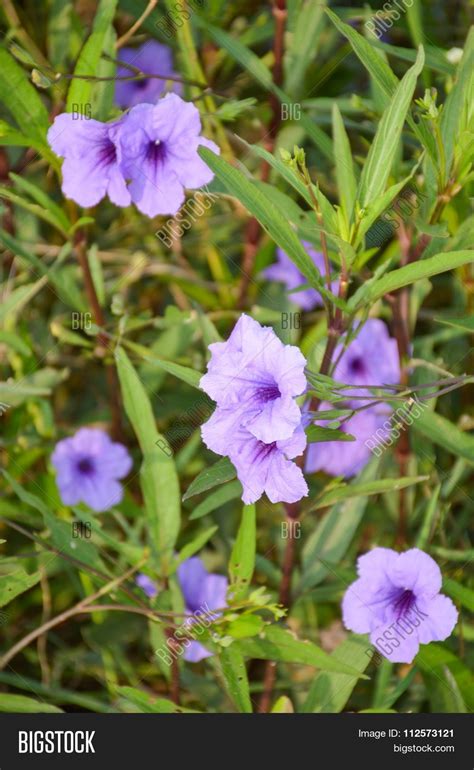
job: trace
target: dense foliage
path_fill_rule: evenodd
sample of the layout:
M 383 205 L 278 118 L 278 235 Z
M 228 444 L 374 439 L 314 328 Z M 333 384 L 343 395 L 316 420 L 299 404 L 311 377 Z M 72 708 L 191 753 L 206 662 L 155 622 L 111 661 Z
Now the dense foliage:
M 0 243 L 0 429 L 0 711 L 205 712 L 471 711 L 474 707 L 472 491 L 474 475 L 473 338 L 474 32 L 469 27 L 469 1 L 452 3 L 424 0 L 355 4 L 310 0 L 258 2 L 214 0 L 50 0 L 46 3 L 3 1 L 0 55 Z

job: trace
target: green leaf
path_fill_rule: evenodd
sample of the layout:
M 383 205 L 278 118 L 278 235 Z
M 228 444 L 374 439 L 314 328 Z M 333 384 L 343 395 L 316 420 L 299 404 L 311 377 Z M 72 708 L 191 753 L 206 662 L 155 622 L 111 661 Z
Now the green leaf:
M 442 110 L 440 120 L 440 126 L 443 145 L 445 153 L 446 165 L 444 171 L 445 179 L 449 178 L 456 145 L 459 140 L 460 133 L 466 128 L 466 109 L 472 108 L 474 96 L 474 30 L 471 26 L 466 42 L 462 59 L 458 67 L 455 84 L 449 93 Z
M 6 606 L 15 598 L 39 582 L 41 578 L 40 572 L 29 574 L 22 568 L 17 568 L 13 573 L 0 576 L 0 607 Z
M 238 198 L 253 216 L 259 221 L 263 228 L 271 237 L 288 255 L 307 279 L 309 283 L 332 302 L 343 309 L 346 305 L 326 289 L 319 272 L 303 247 L 295 232 L 282 217 L 278 208 L 263 195 L 256 185 L 246 178 L 243 173 L 206 148 L 201 147 L 199 151 L 200 155 L 223 183 L 232 195 Z
M 249 49 L 242 43 L 226 32 L 196 16 L 197 25 L 204 27 L 206 31 L 217 44 L 221 48 L 227 51 L 233 59 L 239 63 L 244 70 L 248 73 L 267 90 L 274 94 L 282 104 L 299 107 L 285 92 L 274 83 L 271 72 L 261 60 Z M 331 140 L 314 122 L 307 114 L 300 110 L 298 120 L 316 146 L 327 158 L 332 159 L 333 153 Z
M 306 0 L 299 5 L 296 15 L 296 22 L 287 47 L 285 58 L 285 87 L 289 94 L 298 97 L 304 91 L 304 77 L 308 67 L 316 58 L 321 39 L 321 34 L 325 21 L 323 12 L 326 1 L 318 2 L 311 0 Z
M 407 72 L 395 90 L 392 100 L 383 114 L 363 168 L 357 194 L 359 205 L 365 207 L 374 201 L 384 192 L 398 145 L 403 127 L 413 96 L 418 76 L 422 70 L 424 62 L 424 52 L 420 46 L 416 62 Z
M 256 542 L 256 510 L 255 505 L 244 505 L 242 513 L 242 518 L 238 532 L 230 558 L 229 565 L 229 574 L 231 582 L 230 589 L 236 601 L 242 598 L 246 595 L 251 581 L 255 566 Z
M 181 563 L 195 554 L 200 551 L 217 530 L 217 526 L 213 526 L 201 532 L 181 549 L 179 556 L 175 564 L 176 568 Z
M 330 656 L 335 662 L 342 661 L 356 671 L 355 675 L 348 675 L 344 673 L 331 673 L 324 671 L 318 674 L 312 684 L 306 700 L 302 708 L 302 713 L 339 713 L 344 708 L 358 680 L 364 672 L 371 660 L 372 656 L 370 645 L 366 637 L 351 635 L 349 639 L 345 640 Z
M 388 99 L 392 97 L 399 83 L 398 79 L 385 60 L 366 39 L 348 24 L 343 23 L 334 12 L 326 8 L 326 12 L 337 28 L 348 40 L 357 56 Z M 417 124 L 409 114 L 406 119 L 412 130 L 429 152 L 435 163 L 437 158 L 435 145 L 432 135 L 423 123 Z
M 12 191 L 9 187 L 0 186 L 0 197 L 12 202 L 56 228 L 63 236 L 67 237 L 67 232 L 58 221 L 57 217 L 44 207 L 25 198 Z
M 195 495 L 231 480 L 236 477 L 236 471 L 228 457 L 223 457 L 209 468 L 204 469 L 191 483 L 183 497 L 184 501 Z
M 154 698 L 147 693 L 136 688 L 127 686 L 120 686 L 116 688 L 118 694 L 135 706 L 141 713 L 199 713 L 199 712 L 179 706 L 170 700 L 163 698 Z
M 319 522 L 314 531 L 307 540 L 303 549 L 303 572 L 298 587 L 300 591 L 313 587 L 322 581 L 332 569 L 332 565 L 339 565 L 363 517 L 368 500 L 367 495 L 351 500 L 343 500 L 335 505 L 331 511 Z M 378 465 L 377 461 L 372 460 L 358 476 L 357 484 L 373 481 L 377 471 Z M 356 485 L 355 481 L 348 486 Z
M 194 509 L 189 518 L 191 520 L 203 517 L 220 507 L 229 501 L 242 496 L 242 486 L 240 482 L 236 480 L 213 492 Z
M 96 76 L 99 64 L 116 10 L 117 0 L 100 0 L 93 24 L 92 32 L 86 41 L 81 51 L 73 75 Z M 78 111 L 83 115 L 87 114 L 88 107 L 92 102 L 93 81 L 77 78 L 72 80 L 68 91 L 66 112 Z
M 355 441 L 355 437 L 342 431 L 336 429 L 323 427 L 312 424 L 305 430 L 308 442 L 309 443 L 328 442 L 339 441 L 348 442 Z
M 474 612 L 474 591 L 449 578 L 443 578 L 443 592 L 447 594 L 454 600 L 459 602 L 471 612 Z
M 199 389 L 199 383 L 202 377 L 202 373 L 196 371 L 188 367 L 150 355 L 149 351 L 146 347 L 130 341 L 123 342 L 127 347 L 138 355 L 144 360 L 153 365 L 161 369 L 192 386 Z
M 338 105 L 334 101 L 332 113 L 333 135 L 335 152 L 336 174 L 337 183 L 341 204 L 347 223 L 351 221 L 352 216 L 356 199 L 357 183 L 352 157 L 352 153 L 349 141 Z
M 15 289 L 10 293 L 5 301 L 0 304 L 0 323 L 6 318 L 10 319 L 11 316 L 19 314 L 24 307 L 28 304 L 37 292 L 41 290 L 47 281 L 45 276 L 34 283 L 23 285 Z
M 276 625 L 270 625 L 260 637 L 243 640 L 238 643 L 244 655 L 253 658 L 302 664 L 325 670 L 348 674 L 352 677 L 358 677 L 359 673 L 353 666 L 328 654 L 311 642 L 298 640 L 290 631 Z
M 355 303 L 354 298 L 349 303 L 350 307 L 354 309 L 366 303 L 373 303 L 388 293 L 393 292 L 404 286 L 410 285 L 419 280 L 448 271 L 469 263 L 474 260 L 474 250 L 461 250 L 450 252 L 443 252 L 432 257 L 409 264 L 388 273 L 380 278 L 365 284 L 365 290 L 359 294 Z
M 470 334 L 474 333 L 474 315 L 455 318 L 435 318 L 434 320 L 439 323 L 462 330 Z
M 351 483 L 331 489 L 314 502 L 305 512 L 312 511 L 327 507 L 337 502 L 351 498 L 379 494 L 392 491 L 396 491 L 421 482 L 429 478 L 428 476 L 420 476 L 418 477 L 409 477 L 389 478 L 373 481 L 363 484 Z
M 142 490 L 144 495 L 149 535 L 153 551 L 160 560 L 164 571 L 168 569 L 180 527 L 180 495 L 179 482 L 173 459 L 162 447 L 166 448 L 167 442 L 156 429 L 155 419 L 148 396 L 142 383 L 123 349 L 117 348 L 115 355 L 125 410 L 139 442 L 143 457 L 143 461 L 140 473 Z
M 474 711 L 474 678 L 470 669 L 454 654 L 449 649 L 439 644 L 431 643 L 427 645 L 422 645 L 414 661 L 425 675 L 429 677 L 430 685 L 438 681 L 455 710 L 459 711 L 459 705 L 456 705 L 458 690 L 461 694 L 463 701 L 469 712 Z M 452 682 L 446 675 L 446 669 L 451 674 L 457 684 L 454 689 Z
M 60 552 L 70 556 L 95 569 L 107 573 L 108 571 L 100 558 L 97 547 L 89 540 L 77 539 L 72 540 L 72 522 L 57 518 L 49 509 L 43 500 L 25 489 L 7 472 L 3 471 L 5 477 L 20 500 L 42 514 L 45 526 L 50 530 L 52 542 Z
M 421 414 L 413 423 L 412 428 L 422 435 L 441 447 L 445 450 L 465 459 L 472 463 L 474 462 L 474 437 L 466 432 L 462 431 L 445 418 L 431 410 L 425 409 Z
M 63 710 L 58 707 L 41 700 L 37 700 L 26 696 L 6 693 L 0 693 L 0 712 L 15 713 L 63 713 Z
M 0 99 L 11 113 L 23 133 L 41 144 L 48 151 L 46 143 L 46 134 L 49 127 L 49 118 L 47 110 L 36 90 L 29 81 L 24 71 L 6 49 L 0 47 Z
M 10 172 L 9 177 L 13 179 L 16 185 L 20 190 L 28 195 L 45 210 L 47 210 L 56 223 L 56 228 L 61 232 L 66 233 L 71 226 L 71 223 L 60 206 L 55 203 L 41 188 L 27 180 L 17 174 Z
M 235 642 L 220 651 L 219 656 L 222 673 L 225 681 L 227 692 L 240 713 L 252 713 L 252 706 L 250 698 L 249 684 L 244 659 Z

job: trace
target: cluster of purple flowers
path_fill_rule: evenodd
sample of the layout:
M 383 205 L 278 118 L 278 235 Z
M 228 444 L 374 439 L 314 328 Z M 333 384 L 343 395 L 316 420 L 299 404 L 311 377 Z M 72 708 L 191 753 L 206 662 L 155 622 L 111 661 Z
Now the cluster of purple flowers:
M 72 437 L 63 439 L 56 445 L 51 461 L 57 472 L 56 481 L 62 502 L 66 505 L 75 505 L 82 501 L 92 509 L 98 512 L 106 511 L 123 499 L 123 489 L 118 480 L 126 476 L 132 468 L 132 460 L 126 448 L 122 444 L 113 442 L 106 433 L 99 429 L 82 428 Z
M 214 573 L 210 573 L 206 570 L 202 561 L 199 557 L 193 557 L 186 560 L 178 567 L 177 574 L 179 584 L 183 595 L 185 606 L 185 613 L 188 618 L 186 625 L 192 625 L 198 617 L 205 614 L 208 619 L 215 619 L 221 614 L 217 611 L 226 606 L 226 597 L 228 586 L 227 578 Z M 210 651 L 197 641 L 186 640 L 185 645 L 184 659 L 190 662 L 197 662 L 212 655 Z M 136 582 L 149 598 L 154 598 L 158 592 L 158 588 L 155 582 L 149 577 L 142 573 L 137 576 Z
M 400 366 L 396 340 L 390 337 L 386 325 L 380 319 L 369 319 L 344 352 L 342 344 L 336 349 L 334 358 L 337 362 L 334 373 L 334 380 L 359 387 L 343 391 L 348 396 L 344 406 L 352 408 L 362 407 L 369 402 L 370 392 L 363 387 L 399 384 L 400 378 Z M 355 476 L 368 462 L 372 454 L 365 442 L 381 429 L 392 411 L 390 405 L 383 403 L 364 408 L 342 424 L 342 430 L 354 436 L 356 440 L 352 442 L 332 442 L 313 444 L 309 446 L 306 457 L 305 470 L 310 473 L 322 470 L 334 476 Z M 323 403 L 320 410 L 330 409 L 331 405 Z M 318 424 L 327 424 L 321 420 L 316 420 Z M 355 395 L 363 399 L 354 399 Z
M 254 503 L 265 492 L 271 502 L 296 502 L 309 492 L 300 468 L 290 460 L 302 454 L 306 445 L 306 437 L 302 424 L 301 410 L 295 398 L 305 392 L 307 383 L 304 371 L 306 360 L 297 347 L 283 344 L 270 327 L 263 327 L 245 313 L 240 318 L 228 340 L 210 345 L 211 356 L 206 374 L 201 378 L 200 386 L 217 404 L 217 409 L 201 429 L 204 442 L 214 452 L 229 457 L 234 465 L 243 488 L 242 500 L 246 503 Z
M 133 202 L 141 212 L 149 217 L 176 214 L 185 199 L 185 188 L 196 189 L 210 182 L 214 175 L 198 154 L 198 148 L 203 145 L 218 154 L 220 150 L 215 143 L 201 136 L 201 123 L 198 109 L 175 93 L 168 93 L 156 103 L 151 103 L 163 92 L 163 82 L 149 79 L 124 83 L 117 88 L 116 100 L 132 109 L 113 122 L 105 123 L 92 119 L 84 119 L 77 113 L 64 113 L 57 116 L 48 133 L 48 142 L 53 151 L 64 160 L 62 189 L 66 197 L 85 207 L 94 206 L 107 195 L 116 206 L 125 207 Z M 155 49 L 150 48 L 141 65 L 149 71 L 154 68 L 152 61 Z M 130 63 L 141 56 L 125 51 L 121 54 Z M 165 69 L 171 69 L 171 61 L 167 59 L 163 62 Z M 164 52 L 159 51 L 158 64 L 163 60 Z
M 381 654 L 393 662 L 411 663 L 419 650 L 419 645 L 444 640 L 452 633 L 457 621 L 458 613 L 452 601 L 441 593 L 442 577 L 438 564 L 427 554 L 415 547 L 401 554 L 386 548 L 378 547 L 358 558 L 358 578 L 346 591 L 342 604 L 343 621 L 345 626 L 356 633 L 369 633 L 371 642 Z

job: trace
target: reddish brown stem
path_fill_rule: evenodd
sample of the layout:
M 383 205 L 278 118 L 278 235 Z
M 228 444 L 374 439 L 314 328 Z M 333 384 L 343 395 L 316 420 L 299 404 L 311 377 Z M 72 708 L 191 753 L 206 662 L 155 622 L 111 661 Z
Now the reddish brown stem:
M 245 242 L 242 263 L 242 276 L 239 290 L 238 307 L 243 309 L 246 305 L 248 288 L 252 278 L 253 268 L 262 230 L 258 221 L 253 217 L 248 223 L 245 233 Z M 283 81 L 283 71 L 284 37 L 287 17 L 286 0 L 275 0 L 273 11 L 275 22 L 275 31 L 273 51 L 274 57 L 274 63 L 272 71 L 274 85 L 281 86 Z M 270 104 L 272 111 L 272 115 L 265 143 L 268 152 L 273 152 L 275 140 L 281 121 L 281 107 L 279 99 L 274 93 L 270 95 Z M 262 161 L 260 172 L 262 182 L 268 181 L 270 170 L 270 166 L 266 161 Z

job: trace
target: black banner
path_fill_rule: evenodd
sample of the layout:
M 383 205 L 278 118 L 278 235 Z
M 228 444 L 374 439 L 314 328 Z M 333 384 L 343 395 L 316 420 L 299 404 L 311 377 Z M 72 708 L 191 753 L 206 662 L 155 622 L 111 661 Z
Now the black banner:
M 262 760 L 267 768 L 302 765 L 321 770 L 351 766 L 386 770 L 412 768 L 449 768 L 453 770 L 472 770 L 472 735 L 474 724 L 471 714 L 383 714 L 243 715 L 221 714 L 194 715 L 186 714 L 114 714 L 106 715 L 72 714 L 56 715 L 34 714 L 1 714 L 0 719 L 0 770 L 32 770 L 42 768 L 67 770 L 76 768 L 128 770 L 155 768 L 173 758 L 178 769 L 189 763 L 201 763 L 208 767 L 222 768 L 230 759 L 233 766 L 246 767 Z

